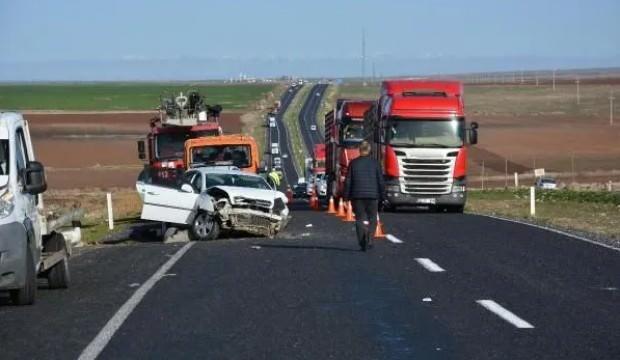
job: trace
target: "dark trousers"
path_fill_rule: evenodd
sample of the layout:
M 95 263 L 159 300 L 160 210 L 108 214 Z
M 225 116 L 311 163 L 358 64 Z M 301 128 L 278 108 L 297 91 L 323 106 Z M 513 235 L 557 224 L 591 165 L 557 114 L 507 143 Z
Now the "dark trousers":
M 374 236 L 377 224 L 378 200 L 376 199 L 353 199 L 352 202 L 354 212 L 356 220 L 356 230 L 358 241 L 360 244 L 367 230 L 368 232 L 368 242 L 371 242 Z M 365 225 L 363 221 L 367 221 L 369 225 Z

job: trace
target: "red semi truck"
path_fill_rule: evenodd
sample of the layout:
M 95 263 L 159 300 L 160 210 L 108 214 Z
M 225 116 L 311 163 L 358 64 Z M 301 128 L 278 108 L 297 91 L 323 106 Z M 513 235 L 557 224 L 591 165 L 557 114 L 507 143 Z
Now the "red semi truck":
M 138 141 L 138 151 L 140 159 L 147 160 L 150 167 L 155 168 L 181 169 L 185 167 L 183 159 L 185 140 L 207 136 L 215 136 L 223 134 L 219 121 L 221 106 L 217 105 L 211 106 L 204 103 L 204 98 L 198 92 L 190 91 L 187 96 L 182 93 L 175 97 L 162 98 L 158 117 L 151 119 L 149 132 L 146 138 L 148 146 L 148 154 L 144 140 Z
M 311 177 L 308 183 L 308 193 L 310 196 L 315 188 L 318 192 L 317 196 L 320 198 L 325 198 L 327 191 L 327 185 L 325 177 L 325 163 L 326 149 L 325 144 L 315 144 L 313 149 L 312 162 Z
M 473 122 L 467 127 L 465 118 L 462 83 L 456 81 L 409 80 L 383 81 L 380 99 L 365 113 L 364 128 L 365 137 L 373 146 L 373 154 L 380 161 L 386 181 L 386 196 L 388 208 L 394 208 L 405 205 L 414 206 L 424 205 L 440 211 L 462 212 L 466 201 L 467 151 L 467 144 L 477 144 L 477 123 Z
M 351 161 L 359 156 L 358 144 L 364 139 L 363 127 L 364 115 L 374 102 L 367 100 L 352 100 L 338 99 L 336 102 L 336 107 L 325 115 L 326 172 L 327 184 L 327 197 L 333 197 L 337 200 L 341 197 L 344 189 L 344 184 L 347 174 L 349 165 Z

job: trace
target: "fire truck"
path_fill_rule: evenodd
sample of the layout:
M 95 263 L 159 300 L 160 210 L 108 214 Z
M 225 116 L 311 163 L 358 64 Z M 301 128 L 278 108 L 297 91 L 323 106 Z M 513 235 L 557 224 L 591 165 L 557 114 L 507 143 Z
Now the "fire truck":
M 327 184 L 327 197 L 333 197 L 337 200 L 341 197 L 344 189 L 344 185 L 350 162 L 359 156 L 358 144 L 364 139 L 363 127 L 364 115 L 374 102 L 367 100 L 353 100 L 337 99 L 335 108 L 325 115 L 326 172 Z
M 222 129 L 219 123 L 219 118 L 222 107 L 218 105 L 211 106 L 205 103 L 205 98 L 196 91 L 190 91 L 186 96 L 182 93 L 177 96 L 162 97 L 158 116 L 150 120 L 150 130 L 146 138 L 147 148 L 144 140 L 138 141 L 138 151 L 140 160 L 146 160 L 151 168 L 176 169 L 186 167 L 183 160 L 185 140 L 201 137 L 223 135 Z
M 373 155 L 380 161 L 386 181 L 386 198 L 388 208 L 394 209 L 400 206 L 426 206 L 439 211 L 462 212 L 466 201 L 467 159 L 467 145 L 476 144 L 478 123 L 473 122 L 467 127 L 465 119 L 462 82 L 455 81 L 411 80 L 393 80 L 382 82 L 380 99 L 366 112 L 364 122 L 364 136 L 373 146 Z

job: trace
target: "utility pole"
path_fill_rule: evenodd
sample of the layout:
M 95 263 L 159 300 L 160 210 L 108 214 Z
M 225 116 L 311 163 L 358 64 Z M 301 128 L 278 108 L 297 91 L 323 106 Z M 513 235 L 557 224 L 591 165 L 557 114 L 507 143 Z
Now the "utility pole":
M 483 159 L 481 166 L 481 187 L 484 192 L 485 186 L 484 188 L 485 168 L 485 163 Z
M 553 83 L 552 87 L 554 92 L 556 91 L 556 71 L 554 68 L 552 75 L 552 85 Z
M 576 85 L 577 95 L 577 104 L 580 105 L 580 79 L 577 77 L 575 81 Z
M 366 86 L 365 72 L 366 58 L 366 42 L 365 35 L 366 37 L 365 28 L 362 28 L 362 45 L 361 43 L 362 51 L 362 56 L 361 60 L 362 60 L 361 69 L 362 75 L 361 73 L 363 86 Z
M 372 61 L 372 82 L 373 84 L 376 80 L 375 62 L 376 61 Z
M 505 187 L 507 190 L 508 186 L 508 160 L 506 157 L 505 162 Z
M 613 126 L 614 114 L 614 101 L 615 97 L 613 95 L 613 90 L 610 90 L 610 94 L 609 98 L 610 104 L 610 126 Z

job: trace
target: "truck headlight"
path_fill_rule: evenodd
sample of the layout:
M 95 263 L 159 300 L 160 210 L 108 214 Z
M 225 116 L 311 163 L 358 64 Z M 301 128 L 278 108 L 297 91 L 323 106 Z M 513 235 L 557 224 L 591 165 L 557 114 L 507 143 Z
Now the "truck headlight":
M 12 193 L 8 191 L 1 196 L 0 197 L 0 218 L 4 218 L 10 215 L 12 212 L 14 208 L 14 197 Z
M 466 192 L 466 186 L 464 185 L 453 185 L 452 188 L 452 192 L 455 193 L 461 193 Z
M 400 185 L 394 184 L 392 185 L 387 185 L 385 186 L 386 192 L 399 193 L 400 191 Z

